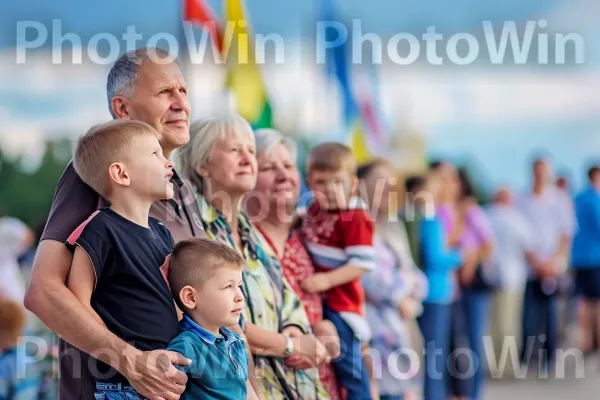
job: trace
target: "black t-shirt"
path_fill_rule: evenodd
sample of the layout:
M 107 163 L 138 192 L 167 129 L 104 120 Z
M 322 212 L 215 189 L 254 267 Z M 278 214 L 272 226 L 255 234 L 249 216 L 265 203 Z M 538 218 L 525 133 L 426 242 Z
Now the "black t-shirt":
M 103 208 L 95 213 L 76 230 L 67 241 L 67 245 L 73 250 L 75 245 L 81 247 L 89 256 L 96 274 L 96 284 L 91 299 L 91 305 L 107 326 L 110 331 L 133 346 L 143 351 L 165 349 L 169 343 L 178 333 L 178 318 L 171 293 L 160 269 L 172 249 L 173 239 L 168 229 L 159 221 L 151 217 L 147 228 L 130 221 L 109 208 Z M 103 382 L 124 382 L 124 378 L 105 364 L 98 361 L 96 379 Z

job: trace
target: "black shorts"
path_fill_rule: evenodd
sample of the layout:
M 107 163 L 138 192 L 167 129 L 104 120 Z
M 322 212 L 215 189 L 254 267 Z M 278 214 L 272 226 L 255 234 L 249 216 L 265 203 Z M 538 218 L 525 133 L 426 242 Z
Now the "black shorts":
M 596 300 L 600 300 L 600 267 L 596 267 L 594 268 L 576 269 L 576 290 L 577 294 L 581 295 L 586 299 Z

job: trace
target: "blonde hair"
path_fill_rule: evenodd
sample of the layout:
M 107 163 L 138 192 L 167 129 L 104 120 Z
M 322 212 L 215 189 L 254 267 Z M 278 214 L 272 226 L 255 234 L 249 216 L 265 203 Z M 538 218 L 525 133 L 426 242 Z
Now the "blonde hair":
M 249 123 L 240 116 L 235 114 L 214 118 L 206 118 L 198 120 L 192 123 L 190 129 L 190 139 L 188 143 L 177 150 L 177 160 L 178 170 L 181 175 L 190 180 L 200 193 L 202 193 L 204 185 L 202 177 L 196 172 L 198 168 L 203 166 L 209 159 L 211 151 L 218 140 L 223 138 L 229 133 L 247 134 L 253 137 L 253 132 Z
M 357 165 L 356 160 L 350 148 L 342 143 L 332 142 L 327 142 L 318 145 L 312 148 L 309 155 L 307 164 L 308 174 L 315 170 L 320 171 L 331 171 L 335 172 L 342 171 L 355 176 L 357 171 Z
M 185 312 L 186 308 L 182 303 L 179 296 L 181 290 L 186 286 L 191 286 L 197 289 L 201 289 L 203 285 L 207 281 L 214 275 L 217 270 L 225 268 L 237 270 L 242 270 L 245 264 L 245 260 L 239 253 L 223 243 L 214 240 L 203 238 L 196 238 L 178 242 L 174 247 L 169 262 L 168 279 L 172 294 L 179 308 Z
M 129 162 L 132 149 L 132 144 L 135 138 L 149 135 L 158 138 L 159 134 L 155 129 L 146 123 L 140 121 L 126 120 L 114 120 L 109 122 L 93 126 L 86 134 L 79 139 L 74 150 L 73 161 L 74 169 L 83 181 L 106 199 L 110 196 L 110 187 L 108 173 L 110 165 L 116 162 Z
M 16 340 L 21 335 L 25 322 L 25 313 L 23 308 L 17 303 L 13 301 L 4 299 L 6 300 L 0 300 L 0 331 L 5 337 L 7 339 L 11 341 Z

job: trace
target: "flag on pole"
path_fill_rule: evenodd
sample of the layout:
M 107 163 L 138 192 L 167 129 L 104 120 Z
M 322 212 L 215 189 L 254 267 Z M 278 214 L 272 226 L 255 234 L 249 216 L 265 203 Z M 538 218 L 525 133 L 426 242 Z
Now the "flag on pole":
M 216 17 L 211 8 L 206 2 L 205 0 L 184 0 L 184 21 L 187 21 L 197 25 L 209 33 L 212 44 L 220 56 L 223 51 L 223 44 L 222 37 L 220 33 L 219 24 Z
M 263 81 L 260 69 L 256 63 L 248 20 L 241 0 L 225 0 L 225 20 L 226 24 L 223 43 L 223 53 L 228 65 L 227 80 L 226 86 L 234 96 L 237 110 L 240 115 L 249 121 L 254 128 L 265 128 L 273 126 L 273 119 L 272 110 Z
M 349 144 L 358 162 L 361 163 L 368 161 L 372 156 L 369 150 L 368 142 L 365 137 L 365 128 L 362 118 L 362 114 L 353 92 L 350 81 L 351 73 L 347 62 L 346 43 L 340 45 L 327 50 L 326 59 L 326 64 L 328 75 L 332 76 L 338 81 L 343 103 L 343 116 L 345 129 L 349 134 Z M 333 0 L 321 0 L 322 17 L 324 21 L 335 21 L 333 5 Z M 328 29 L 325 33 L 325 37 L 328 42 L 333 42 L 337 39 L 338 32 L 332 29 Z
M 255 128 L 265 128 L 273 126 L 273 119 L 272 110 L 254 54 L 248 20 L 241 0 L 225 0 L 225 23 L 222 27 L 212 10 L 205 0 L 184 0 L 184 20 L 191 22 L 208 31 L 213 45 L 217 50 L 222 60 L 227 62 L 226 90 L 233 96 L 236 110 L 243 117 Z

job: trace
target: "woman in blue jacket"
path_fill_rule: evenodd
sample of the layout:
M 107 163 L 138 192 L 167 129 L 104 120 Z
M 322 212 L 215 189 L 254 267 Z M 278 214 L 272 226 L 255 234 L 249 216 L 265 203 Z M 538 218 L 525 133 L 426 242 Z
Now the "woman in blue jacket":
M 423 305 L 423 312 L 419 320 L 425 344 L 425 353 L 423 370 L 424 374 L 424 400 L 447 400 L 446 368 L 450 342 L 451 305 L 453 297 L 455 285 L 453 272 L 463 264 L 465 256 L 459 251 L 448 247 L 446 235 L 442 224 L 435 213 L 435 205 L 439 195 L 440 183 L 436 175 L 430 174 L 423 178 L 415 178 L 407 180 L 407 191 L 412 197 L 415 210 L 413 222 L 407 221 L 409 228 L 415 258 L 428 279 L 429 293 Z

